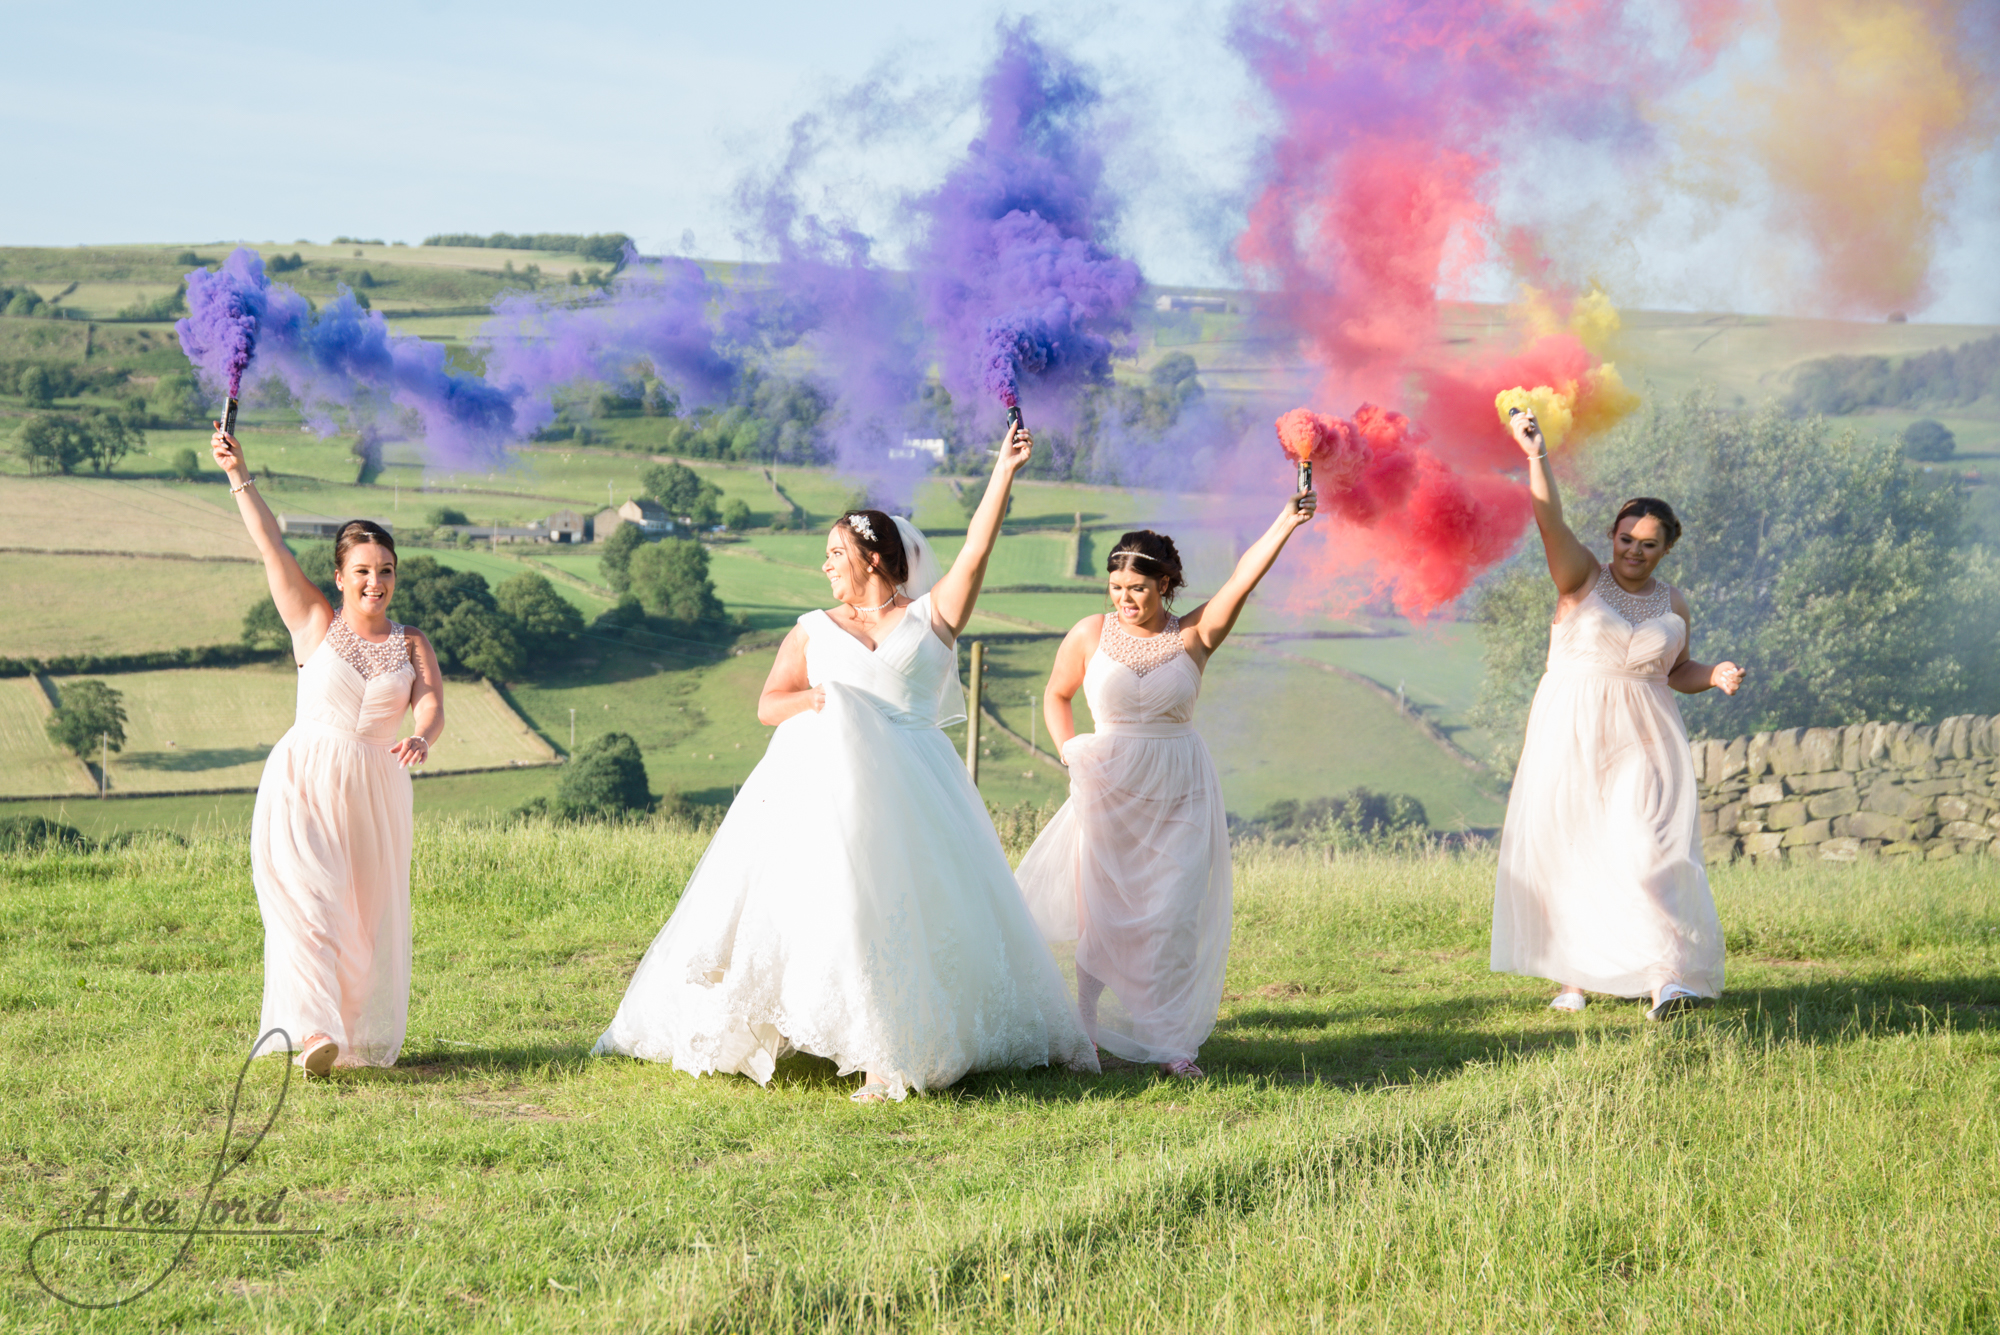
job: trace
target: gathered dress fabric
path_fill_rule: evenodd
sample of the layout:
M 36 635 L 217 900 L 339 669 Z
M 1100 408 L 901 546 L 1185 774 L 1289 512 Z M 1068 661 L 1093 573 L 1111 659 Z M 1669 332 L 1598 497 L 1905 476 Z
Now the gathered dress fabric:
M 1085 668 L 1084 691 L 1096 730 L 1075 736 L 1062 750 L 1070 772 L 1070 796 L 1020 864 L 1019 882 L 1039 925 L 1051 942 L 1073 942 L 1076 971 L 1105 984 L 1093 1016 L 1087 1006 L 1083 1018 L 1099 1046 L 1131 1062 L 1191 1061 L 1216 1024 L 1231 930 L 1232 888 L 1227 822 L 1219 780 L 1207 748 L 1192 726 L 1203 673 L 1183 646 L 1176 618 L 1154 637 L 1131 636 L 1108 614 L 1096 650 Z
M 1623 998 L 1647 995 L 1665 983 L 1677 983 L 1704 997 L 1720 996 L 1724 979 L 1724 941 L 1702 857 L 1698 793 L 1685 728 L 1667 676 L 1687 640 L 1687 624 L 1672 609 L 1665 584 L 1643 599 L 1623 592 L 1603 568 L 1594 586 L 1551 631 L 1548 667 L 1534 698 L 1501 838 L 1491 945 L 1491 970 L 1536 976 Z
M 733 1071 L 767 1084 L 779 1059 L 793 1050 L 831 1059 L 842 1074 L 870 1070 L 886 1081 L 892 1098 L 951 1085 L 971 1071 L 1056 1065 L 1095 1072 L 1098 1063 L 1051 955 L 1030 918 L 985 807 L 941 726 L 965 718 L 955 653 L 934 633 L 928 594 L 916 599 L 872 651 L 819 610 L 801 617 L 809 681 L 825 690 L 824 706 L 781 723 L 639 967 L 596 1050 L 661 1062 L 694 1074 Z
M 265 981 L 259 1034 L 281 1027 L 296 1050 L 310 1034 L 323 1033 L 339 1044 L 338 1066 L 386 1066 L 394 1064 L 406 1035 L 412 944 L 409 879 L 412 844 L 412 780 L 391 751 L 417 681 L 401 626 L 381 645 L 361 641 L 336 614 L 326 637 L 299 669 L 296 720 L 267 757 L 253 813 L 251 844 L 253 878 L 265 932 Z M 272 1038 L 262 1051 L 283 1051 L 283 1041 Z

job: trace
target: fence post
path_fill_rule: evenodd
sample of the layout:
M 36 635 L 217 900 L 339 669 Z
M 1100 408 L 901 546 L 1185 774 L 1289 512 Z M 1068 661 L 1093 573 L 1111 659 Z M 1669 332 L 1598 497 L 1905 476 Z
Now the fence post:
M 970 651 L 970 686 L 968 694 L 966 754 L 967 767 L 973 783 L 977 786 L 979 775 L 979 757 L 981 734 L 981 706 L 983 690 L 984 642 L 973 641 Z

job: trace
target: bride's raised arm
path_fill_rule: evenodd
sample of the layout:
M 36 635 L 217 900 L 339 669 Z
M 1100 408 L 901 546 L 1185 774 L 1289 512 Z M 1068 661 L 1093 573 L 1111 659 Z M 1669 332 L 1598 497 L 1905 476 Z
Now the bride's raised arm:
M 932 625 L 947 642 L 955 641 L 971 618 L 994 543 L 999 535 L 1014 475 L 1032 456 L 1033 438 L 1025 426 L 1015 426 L 1002 445 L 982 501 L 969 524 L 964 545 L 949 570 L 931 590 Z

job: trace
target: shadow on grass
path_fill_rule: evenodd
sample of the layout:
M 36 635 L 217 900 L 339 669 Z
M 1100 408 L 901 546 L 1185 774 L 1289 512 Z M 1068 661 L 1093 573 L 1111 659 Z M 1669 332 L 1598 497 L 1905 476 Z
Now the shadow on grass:
M 270 747 L 249 747 L 251 748 L 181 749 L 165 751 L 131 752 L 121 757 L 121 764 L 128 768 L 165 772 L 197 772 L 234 767 L 263 761 L 269 754 Z
M 1582 1032 L 1599 1042 L 1640 1041 L 1650 1033 L 1690 1033 L 1704 1027 L 1733 1026 L 1758 1044 L 1828 1046 L 1899 1034 L 2000 1031 L 2000 977 L 1979 975 L 1939 978 L 1888 974 L 1729 992 L 1718 1004 L 1659 1025 L 1646 1021 L 1642 1003 L 1596 999 L 1582 1016 L 1552 1013 L 1503 995 L 1373 1006 L 1275 1005 L 1231 1014 L 1203 1046 L 1199 1057 L 1208 1086 L 1321 1085 L 1356 1091 L 1419 1080 L 1447 1080 L 1468 1068 L 1527 1058 L 1576 1044 Z M 395 1068 L 342 1068 L 335 1079 L 364 1085 L 407 1086 L 507 1075 L 557 1080 L 585 1077 L 603 1065 L 654 1065 L 663 1081 L 689 1078 L 669 1067 L 618 1056 L 593 1057 L 587 1040 L 569 1044 L 412 1046 Z M 1051 1067 L 971 1073 L 947 1089 L 926 1092 L 924 1100 L 1019 1100 L 1050 1104 L 1147 1098 L 1182 1084 L 1149 1064 L 1128 1064 L 1105 1053 L 1105 1072 L 1094 1076 Z M 778 1062 L 771 1087 L 837 1094 L 859 1088 L 861 1074 L 838 1075 L 834 1061 L 796 1053 Z M 1493 1023 L 1502 1014 L 1514 1016 L 1520 1028 L 1502 1028 Z

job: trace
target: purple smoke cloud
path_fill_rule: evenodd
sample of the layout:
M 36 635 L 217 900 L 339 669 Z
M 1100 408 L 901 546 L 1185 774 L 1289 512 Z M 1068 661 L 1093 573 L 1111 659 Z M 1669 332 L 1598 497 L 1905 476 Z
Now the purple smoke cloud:
M 1097 91 L 1079 68 L 1043 47 L 1024 24 L 1002 29 L 1002 52 L 982 85 L 985 129 L 938 190 L 919 202 L 931 223 L 918 255 L 918 281 L 945 386 L 959 399 L 986 395 L 1012 407 L 1024 382 L 1059 391 L 1109 378 L 1111 358 L 1131 329 L 1131 311 L 1142 281 L 1137 265 L 1111 252 L 1102 241 L 1115 210 L 1103 187 L 1102 157 L 1092 140 Z
M 710 323 L 710 307 L 721 295 L 697 263 L 681 259 L 636 262 L 628 255 L 628 265 L 611 291 L 579 302 L 565 289 L 552 297 L 524 294 L 503 298 L 476 339 L 486 357 L 486 381 L 517 402 L 518 429 L 525 437 L 555 417 L 554 393 L 576 382 L 599 382 L 629 387 L 643 380 L 647 371 L 674 390 L 687 407 L 709 404 L 724 399 L 740 371 L 737 362 L 720 349 Z
M 188 274 L 190 314 L 175 325 L 184 351 L 210 386 L 238 395 L 243 379 L 274 378 L 286 387 L 310 425 L 328 435 L 346 425 L 370 438 L 399 438 L 407 433 L 398 416 L 410 423 L 434 460 L 451 464 L 489 463 L 517 436 L 514 397 L 475 375 L 450 370 L 443 345 L 392 334 L 380 313 L 363 310 L 347 290 L 316 313 L 305 298 L 286 285 L 270 283 L 258 253 L 239 247 L 214 274 L 200 269 Z

